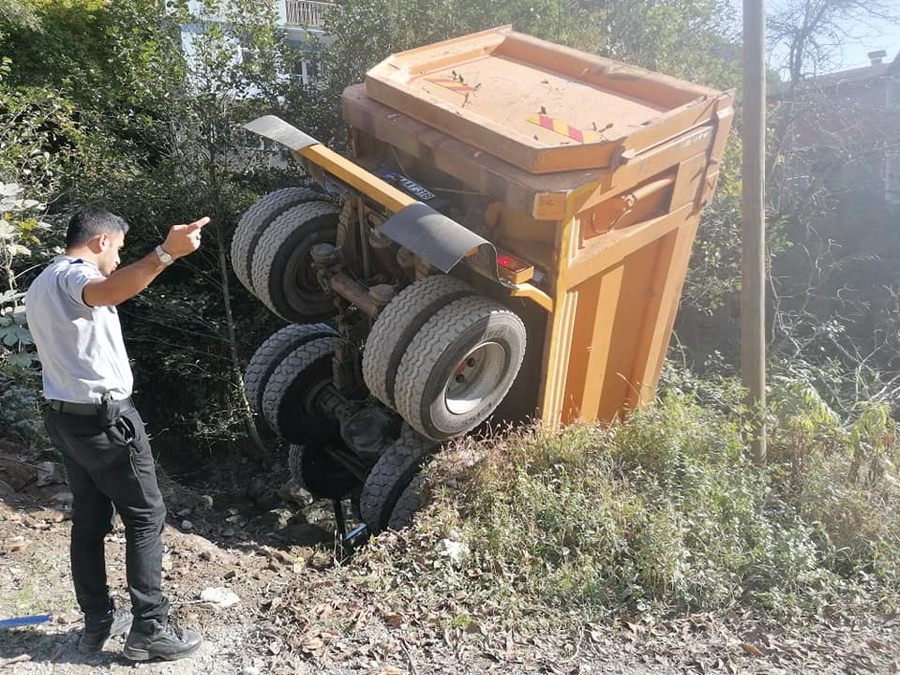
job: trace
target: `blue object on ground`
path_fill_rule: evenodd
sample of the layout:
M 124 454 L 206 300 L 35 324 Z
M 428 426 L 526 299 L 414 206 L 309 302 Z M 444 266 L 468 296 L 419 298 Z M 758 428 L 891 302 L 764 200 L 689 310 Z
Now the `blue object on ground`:
M 43 623 L 51 620 L 51 616 L 48 613 L 43 615 L 27 616 L 8 619 L 0 620 L 0 629 L 8 628 L 25 625 L 29 625 Z

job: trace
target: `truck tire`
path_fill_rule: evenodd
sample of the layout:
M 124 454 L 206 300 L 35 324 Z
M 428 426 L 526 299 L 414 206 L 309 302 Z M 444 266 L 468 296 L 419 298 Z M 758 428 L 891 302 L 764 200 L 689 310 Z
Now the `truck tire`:
M 414 515 L 424 506 L 424 487 L 425 479 L 424 474 L 420 471 L 413 477 L 408 486 L 404 489 L 391 513 L 387 529 L 396 530 L 403 529 L 411 525 Z
M 266 228 L 279 216 L 288 209 L 302 203 L 322 198 L 322 194 L 311 189 L 303 187 L 288 187 L 265 195 L 249 208 L 243 215 L 239 221 L 231 241 L 231 261 L 235 274 L 244 287 L 255 295 L 252 283 L 252 258 L 256 245 Z
M 420 435 L 407 425 L 404 425 L 399 438 L 385 450 L 370 472 L 364 484 L 360 501 L 360 510 L 362 519 L 373 534 L 379 533 L 388 526 L 392 513 L 400 497 L 429 454 L 437 450 L 438 444 Z
M 299 444 L 290 444 L 288 448 L 288 465 L 290 478 L 300 486 L 308 490 L 304 480 L 302 466 L 303 460 L 303 456 L 306 446 Z
M 320 320 L 332 316 L 336 310 L 332 300 L 319 285 L 310 255 L 312 247 L 320 243 L 335 243 L 340 208 L 331 203 L 320 201 L 301 203 L 285 211 L 273 221 L 260 238 L 252 257 L 252 283 L 256 296 L 276 314 L 287 321 L 299 323 Z
M 262 399 L 267 381 L 282 359 L 299 346 L 317 338 L 337 335 L 337 331 L 326 324 L 291 324 L 276 331 L 260 345 L 251 358 L 244 375 L 244 388 L 248 402 L 253 410 L 258 413 L 262 411 Z
M 477 296 L 458 299 L 437 312 L 413 338 L 402 359 L 396 376 L 395 395 L 397 410 L 406 421 L 421 434 L 438 441 L 449 439 L 466 433 L 488 418 L 505 397 L 520 369 L 526 346 L 526 330 L 520 318 L 502 305 L 486 298 Z
M 280 436 L 293 443 L 306 443 L 316 440 L 325 440 L 337 438 L 340 431 L 335 421 L 323 419 L 313 406 L 313 398 L 320 386 L 331 381 L 333 377 L 332 361 L 335 350 L 341 339 L 336 337 L 320 337 L 297 347 L 281 360 L 266 382 L 262 400 L 262 413 L 269 426 Z
M 348 495 L 359 482 L 355 476 L 329 455 L 329 443 L 306 445 L 292 444 L 289 448 L 289 466 L 291 478 L 316 498 L 329 499 L 341 499 Z
M 476 291 L 469 285 L 455 278 L 444 275 L 433 275 L 417 281 L 403 289 L 384 309 L 375 322 L 367 339 L 362 362 L 363 377 L 371 393 L 383 403 L 394 408 L 394 387 L 396 374 L 401 360 L 410 342 L 422 327 L 438 310 L 454 300 L 469 295 L 475 295 Z

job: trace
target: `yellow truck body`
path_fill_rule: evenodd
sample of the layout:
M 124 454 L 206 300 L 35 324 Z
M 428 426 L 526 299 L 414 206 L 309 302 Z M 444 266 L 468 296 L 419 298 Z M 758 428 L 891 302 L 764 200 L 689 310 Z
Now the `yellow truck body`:
M 544 271 L 541 283 L 524 283 L 509 292 L 510 299 L 525 298 L 538 306 L 539 335 L 532 334 L 527 373 L 511 390 L 521 412 L 532 411 L 551 425 L 581 420 L 610 420 L 653 399 L 667 349 L 701 211 L 712 197 L 733 114 L 733 96 L 539 40 L 504 27 L 393 55 L 369 71 L 365 83 L 349 87 L 343 94 L 343 117 L 353 130 L 354 159 L 363 167 L 372 166 L 384 152 L 396 153 L 412 177 L 450 177 L 466 189 L 492 196 L 497 204 L 486 213 L 491 237 L 498 247 Z M 394 212 L 411 202 L 407 195 L 385 195 L 362 182 L 361 189 Z

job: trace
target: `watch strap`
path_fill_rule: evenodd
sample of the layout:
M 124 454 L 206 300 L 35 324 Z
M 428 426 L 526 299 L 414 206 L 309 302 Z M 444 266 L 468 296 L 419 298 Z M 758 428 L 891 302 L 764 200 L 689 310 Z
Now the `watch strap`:
M 167 266 L 172 264 L 174 262 L 174 258 L 168 253 L 163 249 L 161 245 L 157 245 L 155 248 L 156 253 L 162 263 Z

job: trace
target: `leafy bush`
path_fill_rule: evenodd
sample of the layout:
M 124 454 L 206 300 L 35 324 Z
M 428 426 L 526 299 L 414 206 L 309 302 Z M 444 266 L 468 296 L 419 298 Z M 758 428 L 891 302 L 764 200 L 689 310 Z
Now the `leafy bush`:
M 0 426 L 5 432 L 27 442 L 43 440 L 43 429 L 37 414 L 37 403 L 40 387 L 32 338 L 26 324 L 22 293 L 18 291 L 16 270 L 20 259 L 32 259 L 33 253 L 46 251 L 42 233 L 50 227 L 38 217 L 46 207 L 36 200 L 23 197 L 23 188 L 17 184 L 0 182 L 0 285 Z

